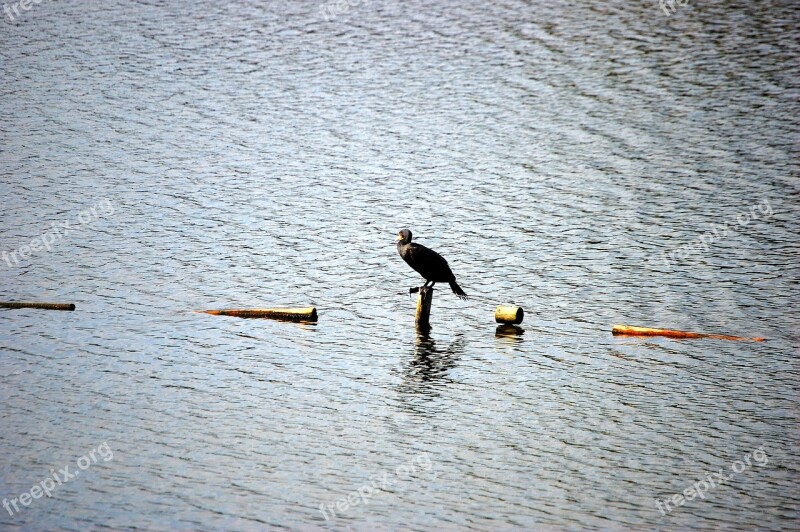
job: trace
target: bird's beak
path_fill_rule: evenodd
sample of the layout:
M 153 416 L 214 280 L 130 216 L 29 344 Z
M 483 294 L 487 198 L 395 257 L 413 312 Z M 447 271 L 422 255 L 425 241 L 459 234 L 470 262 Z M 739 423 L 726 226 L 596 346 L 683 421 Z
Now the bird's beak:
M 400 234 L 399 233 L 396 239 L 398 241 L 402 240 L 403 238 L 404 237 Z

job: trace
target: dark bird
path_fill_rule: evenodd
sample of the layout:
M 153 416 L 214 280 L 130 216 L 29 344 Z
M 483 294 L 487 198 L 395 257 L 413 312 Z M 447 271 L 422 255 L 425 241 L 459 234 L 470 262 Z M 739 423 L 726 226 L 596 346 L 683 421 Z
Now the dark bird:
M 436 252 L 422 245 L 411 242 L 412 234 L 410 230 L 404 229 L 399 232 L 397 239 L 397 249 L 401 257 L 426 280 L 424 287 L 433 287 L 436 282 L 447 282 L 454 293 L 460 298 L 465 300 L 469 297 L 459 286 L 446 260 Z

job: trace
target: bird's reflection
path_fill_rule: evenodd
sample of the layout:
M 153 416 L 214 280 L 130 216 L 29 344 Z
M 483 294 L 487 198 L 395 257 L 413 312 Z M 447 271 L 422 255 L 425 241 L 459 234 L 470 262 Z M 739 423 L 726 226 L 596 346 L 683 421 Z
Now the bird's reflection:
M 463 354 L 464 344 L 463 335 L 459 334 L 445 349 L 439 348 L 430 333 L 430 328 L 418 328 L 411 360 L 407 363 L 403 373 L 403 387 L 407 392 L 432 394 L 431 385 L 435 384 L 451 382 L 447 375 L 450 370 L 454 368 Z

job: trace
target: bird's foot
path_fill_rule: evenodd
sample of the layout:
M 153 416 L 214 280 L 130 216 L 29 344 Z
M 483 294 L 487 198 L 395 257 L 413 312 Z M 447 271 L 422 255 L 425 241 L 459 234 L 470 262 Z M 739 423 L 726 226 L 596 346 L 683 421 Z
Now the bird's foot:
M 423 286 L 421 287 L 414 287 L 409 289 L 409 294 L 412 294 L 420 292 L 420 290 L 424 289 L 429 290 L 433 290 L 433 286 Z

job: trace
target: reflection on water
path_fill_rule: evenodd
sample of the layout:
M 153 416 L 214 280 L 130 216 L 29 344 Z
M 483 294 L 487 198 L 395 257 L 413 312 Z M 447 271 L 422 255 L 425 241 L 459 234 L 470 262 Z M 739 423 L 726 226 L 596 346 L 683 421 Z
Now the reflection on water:
M 455 368 L 463 352 L 465 339 L 462 334 L 458 334 L 445 348 L 437 347 L 437 343 L 431 334 L 431 328 L 418 328 L 414 348 L 404 373 L 404 386 L 408 391 L 415 390 L 419 393 L 424 393 L 430 383 L 445 383 L 450 382 L 449 371 Z
M 321 16 L 319 1 L 273 2 L 76 2 L 42 2 L 13 22 L 0 22 L 0 300 L 74 301 L 75 313 L 0 310 L 0 499 L 18 497 L 50 473 L 107 441 L 115 457 L 12 516 L 0 509 L 0 528 L 262 528 L 513 529 L 792 528 L 796 514 L 797 404 L 799 179 L 798 11 L 793 3 L 691 2 L 667 16 L 652 2 L 365 2 Z M 437 289 L 428 333 L 415 332 L 413 287 L 423 282 L 397 255 L 394 235 L 403 227 L 447 258 L 471 302 Z M 700 471 L 717 471 L 763 444 L 771 463 L 738 476 L 735 483 L 662 516 L 654 503 L 686 488 Z M 423 452 L 431 458 L 433 482 L 404 480 L 326 523 L 318 506 L 344 496 Z M 769 337 L 764 344 L 611 337 L 613 323 Z M 320 320 L 314 325 L 209 316 L 194 309 L 316 306 Z M 492 315 L 501 302 L 526 308 L 521 327 L 497 327 Z M 114 212 L 80 221 L 105 199 L 114 203 Z
M 501 324 L 496 327 L 495 335 L 499 340 L 506 341 L 513 343 L 517 343 L 522 342 L 522 336 L 525 331 L 521 326 L 510 324 Z

